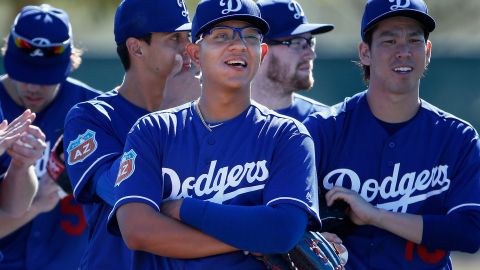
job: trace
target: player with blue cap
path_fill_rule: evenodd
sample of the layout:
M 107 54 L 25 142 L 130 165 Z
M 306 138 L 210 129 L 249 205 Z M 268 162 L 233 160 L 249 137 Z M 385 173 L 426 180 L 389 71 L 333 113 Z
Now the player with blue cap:
M 269 52 L 266 56 L 252 84 L 252 96 L 254 100 L 280 113 L 302 121 L 311 113 L 327 109 L 328 106 L 299 94 L 297 92 L 311 89 L 314 82 L 312 70 L 316 57 L 315 48 L 317 35 L 329 32 L 334 29 L 334 25 L 330 24 L 310 23 L 307 19 L 306 15 L 300 4 L 294 0 L 261 0 L 257 3 L 265 20 L 269 23 L 270 31 L 264 38 L 269 47 Z
M 329 206 L 336 202 L 344 202 L 347 206 L 346 214 L 355 226 L 346 234 L 343 242 L 349 251 L 348 269 L 453 269 L 450 255 L 450 251 L 477 252 L 480 246 L 480 142 L 478 133 L 470 124 L 436 107 L 420 98 L 420 81 L 431 59 L 432 42 L 427 38 L 435 28 L 435 22 L 429 13 L 426 3 L 421 0 L 396 1 L 367 0 L 361 26 L 362 41 L 357 49 L 368 89 L 353 96 L 334 106 L 329 114 L 316 113 L 309 116 L 305 123 L 315 142 L 318 177 L 321 189 Z
M 46 149 L 35 165 L 35 174 L 39 181 L 39 189 L 29 210 L 20 218 L 6 222 L 2 220 L 2 225 L 9 228 L 4 233 L 9 235 L 0 239 L 0 249 L 2 253 L 0 269 L 74 269 L 78 267 L 81 255 L 86 246 L 88 236 L 88 232 L 82 208 L 67 191 L 57 185 L 57 178 L 46 173 L 51 163 L 50 154 L 57 140 L 63 132 L 63 122 L 68 111 L 74 104 L 96 97 L 100 93 L 81 82 L 70 77 L 71 72 L 78 68 L 81 62 L 82 51 L 74 47 L 74 38 L 68 14 L 64 10 L 45 4 L 37 6 L 33 5 L 23 7 L 13 22 L 4 50 L 4 65 L 6 73 L 0 79 L 0 98 L 6 119 L 11 121 L 29 109 L 37 114 L 33 124 L 39 127 L 45 135 Z M 8 167 L 8 158 L 1 161 L 1 171 Z
M 191 24 L 185 4 L 180 0 L 124 0 L 119 5 L 116 11 L 114 22 L 114 35 L 117 46 L 117 52 L 125 71 L 124 79 L 121 85 L 92 100 L 78 104 L 71 109 L 66 118 L 64 147 L 67 162 L 66 167 L 72 183 L 74 197 L 85 206 L 90 232 L 89 244 L 84 253 L 79 269 L 143 269 L 141 268 L 132 268 L 132 251 L 128 249 L 121 237 L 109 234 L 106 230 L 107 217 L 114 204 L 113 189 L 127 133 L 136 120 L 147 113 L 164 108 L 165 87 L 170 79 L 190 81 L 194 78 L 189 69 L 190 61 L 185 52 L 185 46 L 190 42 L 189 35 Z M 177 89 L 180 91 L 171 91 L 173 95 L 181 95 L 187 90 Z M 197 97 L 199 87 L 197 79 Z
M 200 67 L 202 74 L 202 92 L 199 99 L 175 108 L 146 115 L 133 126 L 128 135 L 115 186 L 116 202 L 109 219 L 109 230 L 113 233 L 120 233 L 129 247 L 134 250 L 134 269 L 265 269 L 264 263 L 249 252 L 280 253 L 289 251 L 301 238 L 309 220 L 318 225 L 318 210 L 313 143 L 305 128 L 300 122 L 274 112 L 250 99 L 251 82 L 267 50 L 263 38 L 269 28 L 253 0 L 224 1 L 203 0 L 198 5 L 192 24 L 192 43 L 186 47 L 193 63 Z
M 71 25 L 69 19 L 68 14 L 61 10 L 47 5 L 40 6 L 25 6 L 16 18 L 11 28 L 7 46 L 4 57 L 4 63 L 5 69 L 9 77 L 17 81 L 33 83 L 43 85 L 52 85 L 64 81 L 71 72 L 78 65 L 72 66 L 72 51 L 76 50 L 73 46 L 73 41 Z

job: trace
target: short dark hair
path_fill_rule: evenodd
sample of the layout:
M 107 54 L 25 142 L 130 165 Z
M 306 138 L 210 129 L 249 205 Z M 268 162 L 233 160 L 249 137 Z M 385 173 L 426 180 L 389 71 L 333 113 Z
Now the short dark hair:
M 354 63 L 362 69 L 363 78 L 363 82 L 368 86 L 370 77 L 370 66 L 369 66 L 362 64 L 360 60 L 358 61 L 353 61 Z M 363 42 L 367 44 L 369 48 L 371 48 L 373 36 L 373 32 L 377 29 L 377 25 L 375 25 L 365 32 Z M 429 37 L 429 32 L 424 29 L 426 28 L 422 25 L 425 41 L 427 41 Z
M 118 45 L 117 46 L 117 53 L 126 72 L 127 71 L 128 71 L 130 67 L 130 59 L 128 49 L 125 43 L 124 44 Z M 140 37 L 136 37 L 137 39 L 145 41 L 149 46 L 151 42 L 152 34 L 150 33 L 148 34 Z
M 355 64 L 361 68 L 363 77 L 363 81 L 368 87 L 370 76 L 370 66 L 366 65 L 364 65 L 360 60 L 358 61 L 354 61 Z M 366 32 L 365 31 L 363 43 L 366 43 L 369 48 L 371 48 L 372 40 L 373 33 L 376 27 L 377 26 L 374 26 Z

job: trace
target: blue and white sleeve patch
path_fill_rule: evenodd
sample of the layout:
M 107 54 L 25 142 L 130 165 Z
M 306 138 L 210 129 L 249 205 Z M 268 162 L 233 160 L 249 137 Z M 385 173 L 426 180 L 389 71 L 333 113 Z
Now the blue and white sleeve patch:
M 135 160 L 137 155 L 135 151 L 132 149 L 123 154 L 121 161 L 117 178 L 115 183 L 115 187 L 119 186 L 120 184 L 131 176 L 135 170 Z
M 74 140 L 69 142 L 67 149 L 68 157 L 68 164 L 71 165 L 84 161 L 87 157 L 94 153 L 97 148 L 98 144 L 95 138 L 95 132 L 88 129 L 85 133 L 81 134 Z

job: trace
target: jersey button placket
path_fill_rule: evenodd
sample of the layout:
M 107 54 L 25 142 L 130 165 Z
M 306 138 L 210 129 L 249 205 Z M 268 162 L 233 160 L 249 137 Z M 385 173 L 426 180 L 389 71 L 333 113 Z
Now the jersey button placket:
M 391 178 L 396 163 L 398 159 L 398 151 L 400 150 L 396 142 L 390 138 L 384 142 L 384 143 L 382 151 L 381 162 L 381 166 L 379 178 L 380 183 L 380 185 L 383 180 L 386 177 L 390 176 Z
M 396 143 L 392 141 L 391 141 L 387 144 L 389 149 L 393 151 L 395 149 L 396 145 Z M 388 160 L 387 163 L 387 167 L 392 167 L 394 166 L 394 162 L 392 160 Z M 393 154 L 391 151 L 390 155 L 393 156 Z
M 214 137 L 213 132 L 211 132 L 204 138 L 203 142 L 204 148 L 203 146 L 203 151 L 201 151 L 201 156 L 203 156 L 203 161 L 204 159 L 205 163 L 208 167 L 212 160 L 212 152 L 213 152 L 215 148 L 216 142 L 215 135 Z
M 214 137 L 212 136 L 210 136 L 207 140 L 207 144 L 212 146 L 213 145 L 217 142 L 216 141 Z

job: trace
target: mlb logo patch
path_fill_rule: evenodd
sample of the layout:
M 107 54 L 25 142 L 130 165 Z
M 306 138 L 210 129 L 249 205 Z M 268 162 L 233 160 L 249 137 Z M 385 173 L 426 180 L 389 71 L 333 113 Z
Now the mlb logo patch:
M 76 139 L 70 142 L 67 149 L 68 157 L 68 164 L 73 165 L 86 159 L 90 155 L 97 149 L 97 143 L 95 139 L 95 131 L 88 130 L 83 134 L 79 135 Z
M 135 169 L 135 159 L 137 155 L 133 149 L 132 149 L 123 154 L 121 161 L 119 169 L 119 172 L 115 183 L 115 187 L 118 186 L 125 180 L 132 175 Z

